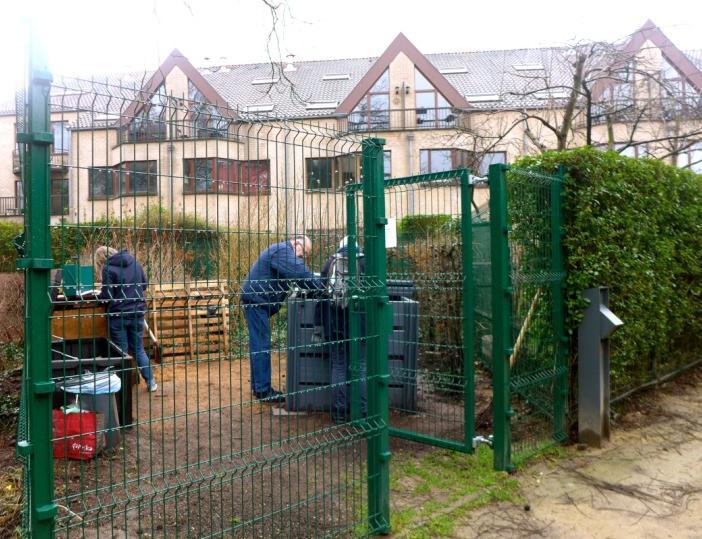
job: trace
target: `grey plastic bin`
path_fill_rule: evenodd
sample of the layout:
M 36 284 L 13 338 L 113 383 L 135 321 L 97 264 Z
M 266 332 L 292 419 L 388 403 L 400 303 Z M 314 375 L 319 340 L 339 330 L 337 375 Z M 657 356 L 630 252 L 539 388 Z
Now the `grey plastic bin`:
M 105 431 L 105 449 L 109 450 L 119 446 L 121 439 L 120 426 L 115 393 L 93 394 L 81 393 L 79 396 L 79 404 L 81 409 L 95 412 L 102 415 L 104 419 Z
M 331 393 L 329 386 L 331 377 L 330 362 L 324 343 L 316 344 L 312 342 L 314 327 L 314 315 L 316 300 L 300 295 L 291 298 L 288 302 L 287 397 L 286 406 L 289 411 L 330 411 Z M 390 301 L 393 313 L 393 326 L 388 345 L 388 354 L 390 378 L 389 395 L 391 407 L 409 411 L 416 411 L 416 373 L 418 325 L 418 302 L 406 297 L 391 296 Z

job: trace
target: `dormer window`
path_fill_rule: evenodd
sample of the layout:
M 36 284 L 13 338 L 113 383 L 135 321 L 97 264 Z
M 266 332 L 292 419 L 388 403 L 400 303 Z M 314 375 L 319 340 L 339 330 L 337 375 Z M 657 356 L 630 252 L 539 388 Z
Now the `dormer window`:
M 164 140 L 168 138 L 168 97 L 162 83 L 158 88 L 147 103 L 135 114 L 123 132 L 126 137 L 126 142 L 142 142 Z
M 189 110 L 189 117 L 193 135 L 196 138 L 227 138 L 229 121 L 220 112 L 217 108 L 209 103 L 197 87 L 190 81 L 188 81 L 189 99 L 190 103 Z
M 386 69 L 376 82 L 371 89 L 361 100 L 349 117 L 349 129 L 353 131 L 371 131 L 384 130 L 390 128 L 390 120 L 389 71 Z
M 415 94 L 416 122 L 418 128 L 449 127 L 454 126 L 457 118 L 453 109 L 449 103 L 434 87 L 420 71 L 415 68 Z

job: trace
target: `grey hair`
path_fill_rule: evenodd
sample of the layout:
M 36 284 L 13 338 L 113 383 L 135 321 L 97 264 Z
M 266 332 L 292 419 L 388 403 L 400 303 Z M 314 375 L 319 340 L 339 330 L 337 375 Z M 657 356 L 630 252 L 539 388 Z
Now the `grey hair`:
M 98 275 L 102 275 L 102 270 L 107 260 L 110 257 L 119 252 L 113 248 L 104 245 L 97 248 L 95 252 L 94 257 L 95 268 Z
M 311 248 L 312 243 L 309 237 L 305 235 L 302 236 L 299 236 L 292 239 L 291 241 L 293 245 L 298 244 L 302 244 L 304 250 L 304 248 L 309 244 Z

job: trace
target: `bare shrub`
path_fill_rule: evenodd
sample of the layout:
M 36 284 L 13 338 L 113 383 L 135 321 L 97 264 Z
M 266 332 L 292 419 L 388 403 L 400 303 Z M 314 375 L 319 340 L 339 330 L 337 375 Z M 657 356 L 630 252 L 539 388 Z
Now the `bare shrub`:
M 24 279 L 22 274 L 17 272 L 11 273 L 0 273 L 0 342 L 5 343 L 11 342 L 21 344 L 24 340 Z

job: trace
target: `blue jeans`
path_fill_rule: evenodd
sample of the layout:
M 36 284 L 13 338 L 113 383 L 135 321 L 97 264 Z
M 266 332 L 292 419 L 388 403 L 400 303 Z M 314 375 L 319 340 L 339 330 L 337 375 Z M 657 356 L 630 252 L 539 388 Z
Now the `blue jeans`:
M 123 352 L 132 354 L 136 359 L 141 375 L 148 385 L 152 383 L 153 377 L 148 356 L 147 356 L 143 346 L 144 320 L 143 315 L 118 315 L 110 314 L 108 316 L 109 332 L 110 338 Z
M 270 354 L 271 344 L 270 318 L 274 313 L 268 305 L 250 304 L 244 304 L 244 312 L 247 323 L 249 336 L 251 375 L 251 387 L 255 395 L 264 395 L 271 390 L 271 358 Z

